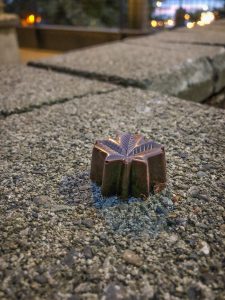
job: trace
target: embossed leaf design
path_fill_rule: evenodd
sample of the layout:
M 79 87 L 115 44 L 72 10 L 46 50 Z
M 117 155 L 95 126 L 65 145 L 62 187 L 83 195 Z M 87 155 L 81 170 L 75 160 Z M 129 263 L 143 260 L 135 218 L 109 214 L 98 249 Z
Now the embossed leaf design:
M 146 141 L 143 137 L 143 136 L 138 134 L 134 135 L 130 133 L 126 133 L 117 136 L 116 139 L 112 139 L 99 141 L 99 143 L 107 152 L 108 153 L 107 160 L 121 159 L 125 159 L 134 156 L 138 156 L 140 157 L 146 154 L 154 148 L 161 148 L 161 145 L 158 144 L 153 141 Z

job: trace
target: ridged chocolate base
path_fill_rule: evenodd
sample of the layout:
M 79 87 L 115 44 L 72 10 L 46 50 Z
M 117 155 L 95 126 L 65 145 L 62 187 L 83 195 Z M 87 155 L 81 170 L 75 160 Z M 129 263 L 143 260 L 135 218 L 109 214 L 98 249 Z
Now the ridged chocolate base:
M 137 134 L 133 135 L 128 133 L 117 135 L 115 140 L 111 139 L 105 140 L 99 140 L 95 143 L 92 154 L 91 171 L 91 180 L 101 185 L 102 193 L 105 196 L 117 195 L 123 198 L 128 198 L 129 196 L 138 197 L 147 197 L 151 191 L 158 192 L 164 188 L 166 184 L 166 164 L 164 147 L 163 146 L 152 141 L 146 141 L 141 134 Z

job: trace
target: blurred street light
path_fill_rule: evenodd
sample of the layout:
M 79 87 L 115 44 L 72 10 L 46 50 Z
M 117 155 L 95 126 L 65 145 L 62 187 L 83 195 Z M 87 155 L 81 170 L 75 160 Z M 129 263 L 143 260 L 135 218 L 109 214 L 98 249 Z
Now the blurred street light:
M 157 1 L 156 4 L 157 7 L 161 7 L 162 6 L 162 2 L 161 1 Z
M 187 26 L 188 29 L 192 29 L 195 25 L 195 22 L 188 22 L 186 26 Z
M 153 28 L 157 27 L 157 21 L 156 20 L 152 20 L 151 23 L 151 25 Z

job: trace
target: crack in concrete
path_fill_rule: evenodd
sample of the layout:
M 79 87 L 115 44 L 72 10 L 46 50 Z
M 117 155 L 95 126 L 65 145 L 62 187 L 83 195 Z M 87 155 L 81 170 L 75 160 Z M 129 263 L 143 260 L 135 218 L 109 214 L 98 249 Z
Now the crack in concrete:
M 184 42 L 186 41 L 181 42 L 174 40 L 176 41 L 172 40 L 166 40 L 162 41 L 163 43 L 174 44 L 183 44 L 198 45 L 207 46 L 224 47 L 225 49 L 225 43 L 219 44 L 221 43 L 216 43 L 200 42 Z
M 79 99 L 92 95 L 100 95 L 105 94 L 118 90 L 118 88 L 114 88 L 107 91 L 99 91 L 91 93 L 91 92 L 84 94 L 76 96 L 69 97 L 53 100 L 49 102 L 43 102 L 39 104 L 32 104 L 28 106 L 20 108 L 17 108 L 11 111 L 0 111 L 0 119 L 4 119 L 12 115 L 18 114 L 22 114 L 33 111 L 37 109 L 41 109 L 43 107 L 54 106 L 52 105 L 62 104 L 71 101 L 75 99 Z
M 28 65 L 34 67 L 42 69 L 49 70 L 49 69 L 58 73 L 73 75 L 92 80 L 96 80 L 113 84 L 127 88 L 128 87 L 132 87 L 142 89 L 144 90 L 151 89 L 152 82 L 149 80 L 142 80 L 142 82 L 129 78 L 123 78 L 119 76 L 113 75 L 100 74 L 95 72 L 79 70 L 72 70 L 66 67 L 50 65 L 44 63 L 38 62 L 29 62 Z M 216 86 L 219 79 L 219 75 L 214 65 L 212 58 L 205 56 L 204 55 L 204 59 L 208 62 L 212 69 L 213 76 L 212 77 L 213 86 L 212 87 L 212 93 L 205 98 L 199 103 L 203 103 L 213 96 L 213 95 L 219 93 L 216 90 Z M 173 95 L 179 98 L 189 100 L 179 96 Z M 190 87 L 193 87 L 193 84 L 189 84 Z M 208 44 L 211 46 L 213 44 Z M 198 43 L 201 44 L 203 43 Z M 220 46 L 222 45 L 217 45 Z M 166 94 L 168 93 L 163 93 Z
M 216 92 L 212 95 L 210 96 L 202 102 L 203 104 L 215 107 L 221 109 L 221 108 L 224 109 L 225 107 L 225 97 L 224 95 L 224 100 L 222 100 L 218 102 L 217 102 L 212 98 L 216 98 L 224 94 L 225 96 L 225 88 L 224 88 L 218 92 Z
M 133 87 L 137 88 L 146 89 L 147 88 L 145 83 L 141 83 L 140 81 L 135 80 L 131 78 L 127 78 L 125 79 L 119 76 L 114 75 L 102 74 L 94 72 L 85 71 L 76 69 L 77 70 L 72 70 L 68 68 L 60 66 L 55 66 L 38 62 L 28 62 L 27 66 L 34 67 L 41 69 L 54 71 L 58 73 L 73 75 L 81 77 L 92 80 L 96 80 L 113 84 L 124 87 Z

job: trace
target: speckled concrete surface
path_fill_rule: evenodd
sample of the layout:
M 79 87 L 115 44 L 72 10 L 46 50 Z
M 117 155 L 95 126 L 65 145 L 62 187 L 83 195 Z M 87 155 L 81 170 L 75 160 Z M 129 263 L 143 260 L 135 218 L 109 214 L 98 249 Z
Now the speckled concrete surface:
M 167 94 L 179 96 L 190 100 L 199 101 L 203 100 L 210 96 L 213 92 L 215 84 L 214 82 L 215 78 L 211 62 L 215 56 L 225 56 L 225 49 L 221 47 L 207 47 L 196 45 L 185 45 L 185 49 L 182 45 L 177 44 L 153 43 L 151 47 L 144 47 L 140 42 L 140 45 L 127 44 L 122 42 L 118 42 L 109 44 L 71 52 L 63 55 L 37 62 L 32 62 L 32 64 L 40 67 L 46 67 L 83 76 L 92 77 L 105 81 L 118 82 L 127 85 L 133 85 L 154 90 L 160 91 Z
M 1 145 L 0 149 L 1 161 L 0 184 L 1 188 L 0 215 L 0 299 L 96 299 L 215 299 L 220 300 L 224 299 L 224 281 L 225 223 L 224 195 L 225 183 L 224 158 L 225 142 L 224 137 L 225 123 L 225 111 L 150 92 L 129 88 L 101 95 L 92 95 L 52 106 L 38 109 L 19 115 L 14 114 L 0 121 Z M 168 184 L 163 193 L 151 196 L 144 201 L 130 199 L 129 203 L 120 201 L 116 198 L 102 199 L 98 188 L 89 181 L 90 162 L 92 146 L 95 139 L 115 134 L 117 130 L 135 132 L 139 131 L 148 138 L 152 138 L 166 146 L 168 173 Z
M 78 97 L 92 93 L 105 92 L 115 89 L 115 86 L 105 83 L 100 83 L 97 81 L 92 80 L 87 80 L 73 76 L 70 76 L 66 74 L 59 74 L 45 70 L 38 70 L 38 69 L 21 65 L 2 65 L 0 68 L 0 111 L 0 115 L 7 115 L 16 112 L 24 111 L 32 109 L 32 108 L 41 106 L 44 104 L 49 105 L 56 102 L 67 101 L 68 98 Z
M 174 48 L 178 44 L 179 49 L 183 49 L 184 45 L 190 49 L 191 44 L 198 44 L 206 47 L 209 46 L 216 46 L 225 47 L 225 24 L 224 27 L 224 31 L 220 30 L 221 26 L 215 25 L 216 26 L 211 25 L 206 27 L 196 27 L 191 30 L 185 28 L 177 29 L 172 31 L 168 31 L 160 32 L 157 34 L 146 37 L 125 39 L 124 42 L 128 44 L 137 45 L 141 45 L 147 47 L 152 47 L 152 44 L 157 43 L 161 43 L 165 48 L 169 47 Z M 211 65 L 214 75 L 210 74 L 214 79 L 212 83 L 213 85 L 213 93 L 222 90 L 225 86 L 225 51 L 221 50 L 218 54 L 208 61 Z M 190 95 L 185 92 L 184 96 L 182 93 L 176 95 L 186 99 L 191 99 Z M 204 99 L 205 95 L 200 95 L 196 94 L 198 99 Z M 192 97 L 196 98 L 195 92 L 191 89 Z M 206 70 L 202 70 L 203 78 L 208 71 Z M 196 91 L 198 92 L 200 86 L 196 85 Z M 195 68 L 195 71 L 191 74 L 198 74 L 198 72 Z M 159 87 L 158 83 L 155 89 L 156 91 Z M 210 92 L 206 89 L 206 94 Z M 196 66 L 198 70 L 200 66 Z M 193 85 L 189 82 L 189 86 Z M 200 82 L 204 81 L 202 79 Z M 168 80 L 165 81 L 168 83 Z

